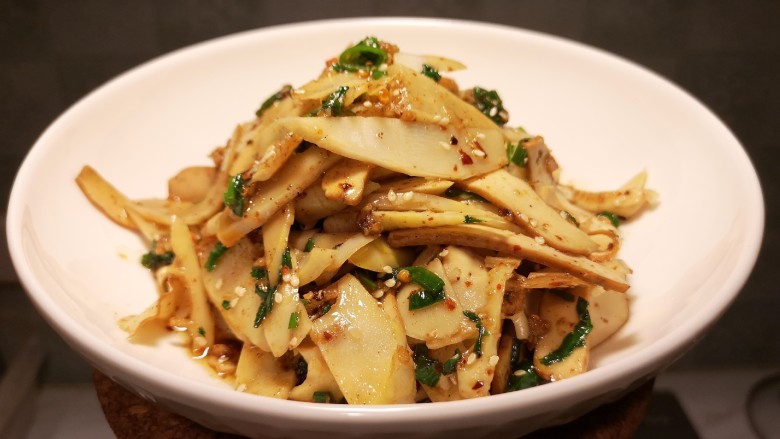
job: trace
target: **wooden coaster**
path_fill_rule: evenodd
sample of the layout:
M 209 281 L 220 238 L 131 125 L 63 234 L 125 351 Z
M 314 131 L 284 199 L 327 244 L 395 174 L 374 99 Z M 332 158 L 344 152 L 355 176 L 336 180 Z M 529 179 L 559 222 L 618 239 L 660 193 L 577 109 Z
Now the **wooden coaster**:
M 156 439 L 190 438 L 195 439 L 242 439 L 242 437 L 210 430 L 186 418 L 163 409 L 133 394 L 116 383 L 97 370 L 93 370 L 93 379 L 98 397 L 108 423 L 116 435 L 118 439 L 135 439 L 139 438 Z M 633 437 L 643 419 L 652 393 L 653 381 L 652 379 L 619 400 L 595 409 L 570 423 L 537 431 L 525 437 L 526 439 L 571 438 L 575 437 L 585 439 L 621 439 Z

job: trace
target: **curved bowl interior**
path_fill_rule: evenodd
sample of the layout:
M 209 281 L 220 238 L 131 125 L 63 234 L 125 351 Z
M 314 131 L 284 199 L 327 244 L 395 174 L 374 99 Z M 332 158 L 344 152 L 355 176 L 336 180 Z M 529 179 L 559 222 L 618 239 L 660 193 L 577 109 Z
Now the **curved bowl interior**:
M 83 99 L 55 121 L 32 148 L 17 177 L 8 210 L 8 239 L 15 267 L 34 304 L 66 341 L 104 372 L 131 389 L 211 427 L 253 435 L 302 435 L 338 431 L 348 435 L 368 433 L 425 435 L 457 429 L 487 435 L 511 430 L 518 434 L 576 415 L 656 373 L 693 344 L 733 300 L 754 264 L 763 231 L 763 205 L 757 177 L 742 147 L 725 126 L 696 100 L 668 82 L 635 65 L 595 49 L 550 36 L 494 25 L 429 19 L 357 19 L 306 23 L 270 28 L 227 37 L 181 50 L 131 70 Z M 145 250 L 137 237 L 106 219 L 82 195 L 73 180 L 83 165 L 90 164 L 130 198 L 163 197 L 167 178 L 185 166 L 208 162 L 208 153 L 227 139 L 236 123 L 251 118 L 259 102 L 286 83 L 300 85 L 320 72 L 326 60 L 368 34 L 396 43 L 403 51 L 444 55 L 464 62 L 469 68 L 453 75 L 461 87 L 480 86 L 498 89 L 510 113 L 510 123 L 544 136 L 563 170 L 563 179 L 593 190 L 615 188 L 643 169 L 649 172 L 649 186 L 661 193 L 661 205 L 624 226 L 622 256 L 632 267 L 632 318 L 620 332 L 593 352 L 593 370 L 572 379 L 520 392 L 478 400 L 418 406 L 332 407 L 266 399 L 233 391 L 188 358 L 186 352 L 169 339 L 152 346 L 131 345 L 116 324 L 120 317 L 140 312 L 157 298 L 151 277 L 136 261 Z

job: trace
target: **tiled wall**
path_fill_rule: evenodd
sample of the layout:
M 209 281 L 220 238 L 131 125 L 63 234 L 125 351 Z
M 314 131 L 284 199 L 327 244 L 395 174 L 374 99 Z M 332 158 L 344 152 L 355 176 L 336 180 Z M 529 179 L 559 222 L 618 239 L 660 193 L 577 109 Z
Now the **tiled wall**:
M 780 101 L 780 0 L 687 0 L 629 1 L 613 0 L 479 1 L 461 0 L 395 1 L 351 0 L 335 2 L 295 0 L 278 1 L 176 0 L 0 0 L 0 191 L 4 207 L 15 171 L 32 143 L 49 122 L 87 92 L 117 74 L 155 56 L 186 45 L 233 32 L 282 23 L 334 17 L 392 15 L 445 17 L 495 22 L 542 31 L 580 41 L 611 51 L 644 65 L 681 85 L 715 111 L 743 142 L 761 175 L 767 206 L 767 227 L 764 247 L 756 270 L 739 298 L 708 337 L 678 363 L 677 368 L 773 366 L 780 364 L 780 319 L 776 318 L 780 302 L 773 264 L 780 259 L 780 200 L 778 196 L 778 165 Z M 6 255 L 2 254 L 0 280 L 7 282 L 0 295 L 5 307 L 0 314 L 5 334 L 0 335 L 0 352 L 7 356 L 19 338 L 8 327 L 43 326 L 17 288 Z M 55 380 L 79 379 L 83 376 L 66 350 L 57 344 L 55 355 L 60 367 L 49 367 L 48 377 Z M 495 56 L 512 56 L 498 51 Z

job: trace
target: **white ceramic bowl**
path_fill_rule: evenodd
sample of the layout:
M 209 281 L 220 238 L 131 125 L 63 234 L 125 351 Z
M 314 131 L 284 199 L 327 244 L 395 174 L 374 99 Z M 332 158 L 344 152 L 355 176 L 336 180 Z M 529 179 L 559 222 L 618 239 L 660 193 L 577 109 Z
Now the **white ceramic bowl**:
M 458 431 L 463 435 L 501 437 L 520 434 L 579 415 L 653 376 L 696 342 L 733 301 L 755 262 L 763 231 L 763 202 L 756 174 L 739 142 L 710 111 L 677 87 L 642 68 L 601 51 L 558 38 L 507 27 L 458 21 L 419 19 L 349 19 L 273 27 L 222 38 L 178 51 L 136 68 L 96 90 L 57 119 L 38 140 L 21 167 L 10 198 L 7 233 L 14 266 L 37 309 L 74 349 L 106 374 L 137 393 L 212 428 L 249 435 L 300 437 L 336 432 L 348 437 L 371 433 L 374 437 L 435 436 Z M 397 43 L 405 52 L 447 55 L 466 63 L 469 70 L 455 74 L 461 87 L 479 85 L 499 90 L 511 115 L 510 123 L 544 135 L 563 168 L 564 177 L 592 190 L 614 188 L 642 169 L 649 171 L 649 185 L 661 194 L 661 206 L 624 226 L 623 258 L 636 270 L 631 278 L 632 318 L 620 332 L 593 352 L 593 370 L 572 379 L 518 392 L 474 400 L 435 404 L 374 407 L 330 406 L 275 400 L 234 391 L 190 360 L 183 349 L 165 340 L 156 346 L 131 345 L 117 325 L 118 318 L 141 311 L 156 298 L 151 276 L 136 261 L 145 250 L 137 236 L 111 223 L 86 200 L 73 181 L 81 166 L 91 164 L 131 198 L 164 196 L 166 179 L 185 165 L 206 163 L 209 151 L 226 140 L 236 123 L 251 117 L 259 102 L 286 83 L 299 85 L 318 74 L 326 59 L 368 34 Z

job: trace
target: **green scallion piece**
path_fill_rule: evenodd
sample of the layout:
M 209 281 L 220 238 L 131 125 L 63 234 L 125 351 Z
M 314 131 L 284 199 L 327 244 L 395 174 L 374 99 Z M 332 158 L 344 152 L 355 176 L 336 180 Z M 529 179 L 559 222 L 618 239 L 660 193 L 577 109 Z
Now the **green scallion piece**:
M 399 271 L 406 270 L 410 275 L 410 280 L 423 288 L 423 290 L 412 293 L 409 297 L 409 310 L 414 310 L 426 307 L 443 300 L 446 298 L 444 291 L 444 281 L 435 274 L 428 270 L 422 267 L 413 266 L 411 267 L 405 267 L 394 270 L 394 274 L 396 277 Z
M 263 288 L 259 285 L 256 285 L 255 292 L 262 300 L 262 302 L 258 308 L 253 324 L 254 329 L 255 328 L 259 327 L 272 310 L 275 301 L 274 296 L 276 293 L 276 288 L 266 289 L 268 288 Z
M 314 249 L 315 245 L 315 242 L 313 237 L 310 237 L 307 241 L 304 248 L 304 252 L 310 252 Z
M 454 373 L 456 371 L 458 363 L 462 360 L 463 356 L 459 349 L 456 348 L 455 355 L 442 364 L 442 374 L 447 375 Z
M 206 332 L 204 328 L 203 327 L 199 327 L 198 330 L 198 332 L 201 336 L 205 336 L 206 334 Z
M 239 174 L 230 179 L 227 189 L 223 197 L 225 206 L 237 216 L 243 216 L 244 206 L 244 188 L 247 181 Z
M 415 345 L 413 351 L 413 359 L 415 363 L 415 378 L 421 383 L 431 387 L 435 387 L 441 377 L 437 367 L 438 366 L 437 361 L 431 358 L 428 354 L 428 349 L 426 345 L 421 343 L 422 344 Z
M 224 310 L 228 310 L 231 309 L 231 305 L 229 300 L 223 300 L 221 304 L 221 305 Z
M 292 264 L 291 253 L 289 248 L 286 248 L 284 252 L 283 253 L 281 263 L 282 263 L 282 267 L 287 267 L 288 269 L 292 269 Z
M 473 97 L 473 105 L 494 122 L 501 127 L 508 122 L 508 112 L 504 109 L 502 100 L 495 90 L 489 90 L 479 87 L 475 87 L 472 89 Z
M 434 68 L 427 64 L 423 64 L 422 69 L 422 74 L 434 80 L 435 82 L 439 82 L 441 78 L 441 76 L 438 71 Z
M 335 64 L 331 67 L 337 71 L 348 71 L 352 72 L 360 70 L 373 70 L 384 64 L 387 60 L 387 52 L 381 48 L 379 40 L 375 37 L 367 37 L 355 45 L 345 50 L 339 57 L 339 62 Z
M 465 215 L 464 219 L 464 223 L 467 224 L 475 224 L 484 222 L 484 220 L 479 219 L 475 217 L 469 215 Z
M 214 247 L 209 254 L 207 261 L 205 265 L 206 270 L 210 272 L 214 270 L 219 259 L 229 248 L 225 246 L 218 240 Z
M 288 324 L 288 329 L 296 329 L 298 326 L 300 317 L 299 312 L 291 312 Z
M 313 394 L 312 398 L 313 402 L 318 403 L 329 403 L 333 400 L 331 393 L 326 391 L 315 391 Z
M 565 210 L 562 210 L 561 213 L 562 217 L 579 228 L 580 225 L 576 218 L 569 212 Z
M 454 187 L 450 187 L 445 191 L 444 195 L 448 198 L 459 199 L 480 201 L 487 202 L 487 200 L 479 195 L 459 188 Z
M 583 298 L 578 295 L 577 300 L 576 308 L 580 320 L 573 329 L 563 340 L 558 348 L 541 359 L 542 364 L 549 365 L 562 361 L 570 355 L 575 348 L 584 346 L 587 335 L 592 331 L 593 327 L 588 310 L 588 302 Z
M 507 157 L 510 162 L 520 167 L 525 167 L 527 163 L 528 155 L 527 150 L 522 146 L 523 140 L 522 140 L 516 145 L 511 143 L 507 143 Z
M 281 100 L 290 95 L 292 89 L 292 85 L 284 85 L 281 89 L 266 99 L 255 113 L 258 118 L 262 116 L 265 111 L 272 107 L 274 103 Z
M 486 330 L 480 318 L 475 312 L 468 310 L 462 312 L 468 319 L 475 323 L 478 331 L 478 335 L 474 347 L 474 352 L 478 358 L 482 356 L 482 345 L 484 337 L 489 334 Z
M 267 270 L 263 267 L 253 266 L 251 271 L 251 275 L 254 279 L 259 280 L 264 279 L 262 278 L 267 278 Z
M 536 370 L 532 362 L 528 360 L 520 362 L 509 377 L 505 391 L 509 392 L 521 390 L 539 385 L 543 382 L 536 373 Z M 521 371 L 524 373 L 518 374 L 513 372 Z
M 151 270 L 155 270 L 158 268 L 172 264 L 175 257 L 175 255 L 172 251 L 168 251 L 163 253 L 157 253 L 153 251 L 155 245 L 153 242 L 152 246 L 152 250 L 142 256 L 140 261 L 143 266 Z
M 596 214 L 598 216 L 602 216 L 608 219 L 614 227 L 618 228 L 622 220 L 626 219 L 625 218 L 615 214 L 615 213 L 608 211 L 603 211 Z

